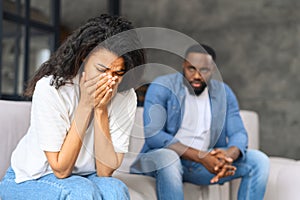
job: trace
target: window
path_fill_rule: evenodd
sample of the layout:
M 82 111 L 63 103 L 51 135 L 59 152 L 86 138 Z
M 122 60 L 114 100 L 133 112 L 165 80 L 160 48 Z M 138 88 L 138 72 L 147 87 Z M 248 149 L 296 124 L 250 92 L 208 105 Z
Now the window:
M 48 59 L 51 53 L 58 47 L 59 39 L 59 30 L 60 0 L 3 0 L 0 6 L 0 13 L 2 17 L 0 24 L 0 37 L 1 41 L 0 46 L 0 99 L 15 100 L 22 100 L 25 98 L 22 95 L 27 82 L 42 63 Z

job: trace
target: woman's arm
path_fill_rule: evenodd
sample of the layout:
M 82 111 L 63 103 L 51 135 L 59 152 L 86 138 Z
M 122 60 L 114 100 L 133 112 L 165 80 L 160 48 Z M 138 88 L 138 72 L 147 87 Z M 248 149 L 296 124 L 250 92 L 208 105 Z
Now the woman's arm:
M 95 105 L 95 93 L 99 79 L 99 75 L 86 81 L 86 76 L 84 72 L 80 81 L 80 100 L 77 108 L 76 109 L 74 118 L 72 122 L 69 130 L 59 152 L 53 152 L 45 151 L 46 156 L 49 163 L 56 177 L 61 178 L 66 178 L 71 174 L 73 169 L 79 153 L 82 146 L 82 142 L 85 135 L 91 119 L 91 115 Z M 101 83 L 107 81 L 104 79 L 100 81 L 100 85 Z
M 97 175 L 100 176 L 111 176 L 114 171 L 121 165 L 124 155 L 123 153 L 117 153 L 115 152 L 110 133 L 109 128 L 108 114 L 107 107 L 96 109 L 95 108 L 95 112 L 94 129 L 95 130 L 94 137 L 94 141 L 95 153 L 96 165 Z
M 94 145 L 95 153 L 96 171 L 98 176 L 111 176 L 114 171 L 121 165 L 124 155 L 123 153 L 116 153 L 113 145 L 110 132 L 108 114 L 107 106 L 117 89 L 118 81 L 118 77 L 107 76 L 110 81 L 108 81 L 104 84 L 99 86 L 97 89 L 97 93 L 96 100 L 97 104 L 95 108 L 94 117 Z
M 85 135 L 88 126 L 90 121 L 92 110 L 85 106 L 79 105 L 69 131 L 59 152 L 45 152 L 46 156 L 55 176 L 58 178 L 66 178 L 71 174 L 73 169 L 79 153 L 82 145 L 82 141 Z

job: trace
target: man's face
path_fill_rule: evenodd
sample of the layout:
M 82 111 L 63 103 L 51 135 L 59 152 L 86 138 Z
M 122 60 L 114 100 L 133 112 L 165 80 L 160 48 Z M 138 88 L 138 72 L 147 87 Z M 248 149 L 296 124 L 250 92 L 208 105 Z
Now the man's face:
M 212 57 L 208 54 L 193 52 L 192 52 L 187 55 L 186 59 L 183 64 L 183 70 L 184 76 L 189 83 L 190 85 L 193 89 L 196 95 L 200 95 L 206 87 L 207 85 L 206 83 L 210 78 L 211 77 L 214 64 L 213 63 Z

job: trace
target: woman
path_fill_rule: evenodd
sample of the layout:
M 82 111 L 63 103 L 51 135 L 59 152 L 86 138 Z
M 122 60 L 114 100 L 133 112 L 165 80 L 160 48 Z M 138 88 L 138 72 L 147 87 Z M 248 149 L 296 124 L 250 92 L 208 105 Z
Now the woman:
M 133 123 L 136 106 L 136 98 L 133 88 L 120 90 L 119 86 L 125 73 L 135 67 L 144 63 L 144 57 L 143 50 L 135 50 L 128 52 L 122 48 L 139 42 L 132 32 L 129 37 L 111 37 L 117 34 L 132 29 L 131 23 L 122 18 L 103 15 L 90 20 L 71 35 L 49 60 L 42 65 L 29 84 L 25 94 L 32 97 L 31 123 L 28 131 L 12 154 L 11 165 L 0 185 L 0 195 L 2 199 L 52 199 L 129 199 L 128 189 L 120 180 L 110 177 L 114 171 L 121 165 L 124 155 L 128 150 L 129 136 Z M 120 54 L 123 50 L 124 54 Z

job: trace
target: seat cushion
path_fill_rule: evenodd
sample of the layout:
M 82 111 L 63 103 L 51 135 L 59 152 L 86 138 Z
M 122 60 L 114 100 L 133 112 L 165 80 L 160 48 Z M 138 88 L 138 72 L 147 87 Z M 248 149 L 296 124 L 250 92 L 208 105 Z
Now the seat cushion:
M 277 157 L 270 157 L 270 175 L 269 177 L 265 199 L 271 200 L 282 199 L 290 200 L 291 199 L 298 199 L 300 196 L 300 191 L 299 187 L 300 183 L 300 161 L 297 161 L 292 159 Z

